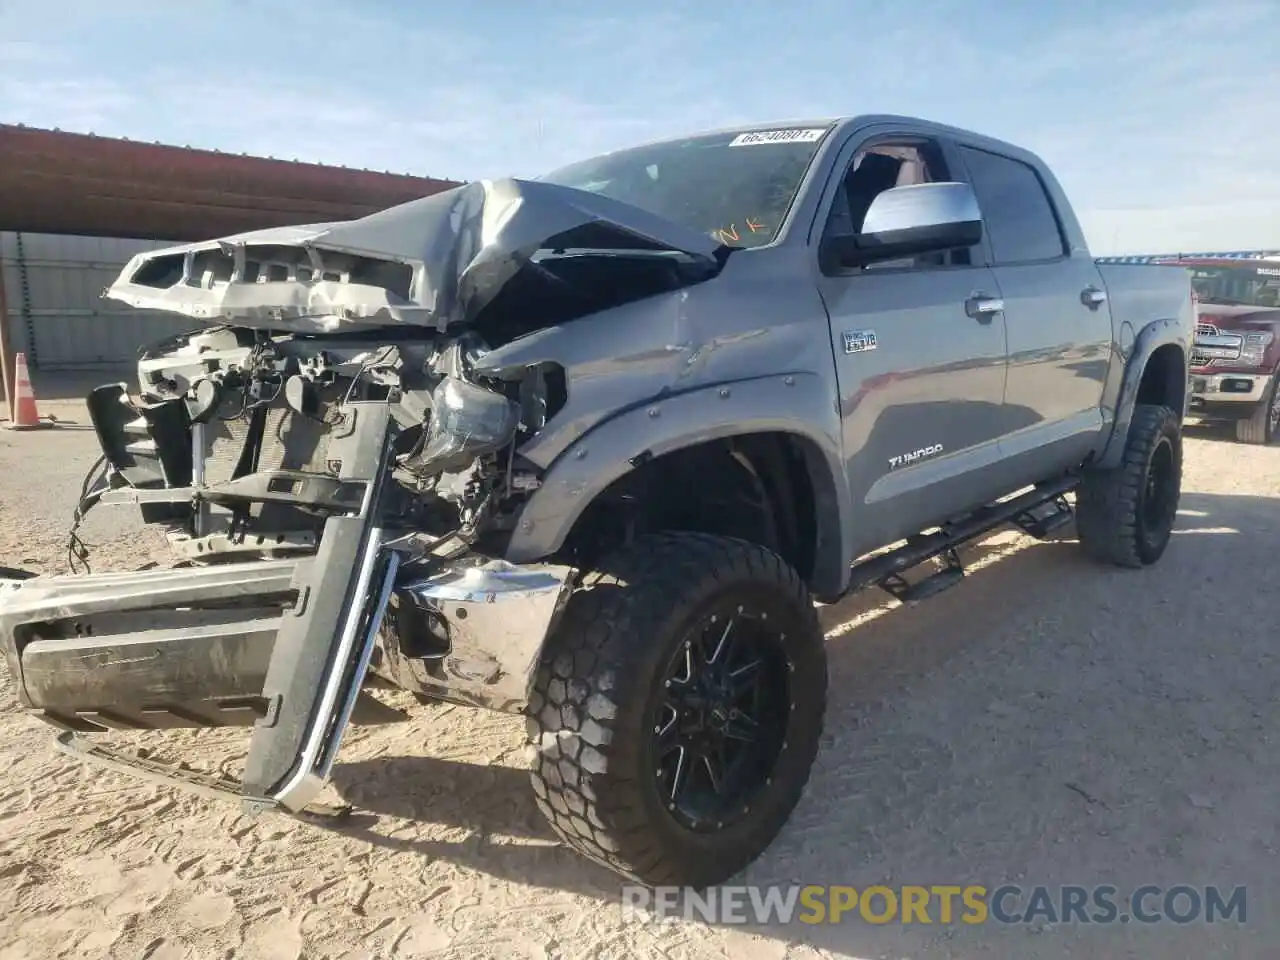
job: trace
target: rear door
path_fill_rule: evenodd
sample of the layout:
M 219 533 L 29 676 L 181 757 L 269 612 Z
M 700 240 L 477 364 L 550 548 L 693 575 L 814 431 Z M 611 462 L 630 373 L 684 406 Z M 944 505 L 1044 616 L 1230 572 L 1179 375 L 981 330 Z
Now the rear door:
M 1074 466 L 1088 453 L 1103 425 L 1101 399 L 1111 357 L 1112 323 L 1104 285 L 1096 265 L 1086 250 L 1070 251 L 1058 209 L 1035 167 L 1023 160 L 963 142 L 957 146 L 982 210 L 996 282 L 1003 300 L 1008 341 L 1008 369 L 1004 402 L 1013 430 L 1001 445 L 1009 460 L 1011 485 L 1043 479 L 1035 474 Z
M 1005 320 L 998 308 L 998 291 L 982 245 L 943 254 L 849 269 L 814 261 L 817 283 L 829 313 L 839 389 L 847 473 L 854 502 L 859 505 L 857 529 L 851 531 L 856 553 L 863 553 L 950 517 L 994 496 L 993 467 L 998 459 L 997 441 L 1007 429 L 1002 411 L 1005 382 Z M 887 188 L 911 183 L 950 180 L 963 176 L 935 138 L 884 128 L 846 144 L 829 185 L 821 236 L 856 233 L 873 197 Z

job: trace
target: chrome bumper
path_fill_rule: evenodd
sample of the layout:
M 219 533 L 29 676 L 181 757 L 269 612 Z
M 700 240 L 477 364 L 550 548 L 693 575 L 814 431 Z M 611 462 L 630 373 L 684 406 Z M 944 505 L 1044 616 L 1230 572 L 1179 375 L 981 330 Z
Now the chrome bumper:
M 1208 403 L 1235 403 L 1248 404 L 1261 402 L 1267 395 L 1272 379 L 1272 375 L 1241 372 L 1228 372 L 1198 373 L 1193 371 L 1190 378 L 1191 398 Z
M 378 673 L 401 687 L 426 696 L 512 713 L 524 710 L 545 639 L 554 629 L 572 588 L 573 568 L 550 564 L 514 565 L 501 560 L 470 556 L 419 579 L 403 578 L 395 590 L 392 605 L 379 637 Z

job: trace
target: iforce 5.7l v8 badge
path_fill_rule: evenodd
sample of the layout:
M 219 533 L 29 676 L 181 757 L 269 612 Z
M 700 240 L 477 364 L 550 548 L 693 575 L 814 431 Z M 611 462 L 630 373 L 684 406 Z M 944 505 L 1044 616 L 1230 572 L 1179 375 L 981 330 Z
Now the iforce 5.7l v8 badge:
M 849 354 L 869 351 L 878 348 L 875 330 L 858 330 L 856 331 L 845 331 L 843 335 L 844 353 Z

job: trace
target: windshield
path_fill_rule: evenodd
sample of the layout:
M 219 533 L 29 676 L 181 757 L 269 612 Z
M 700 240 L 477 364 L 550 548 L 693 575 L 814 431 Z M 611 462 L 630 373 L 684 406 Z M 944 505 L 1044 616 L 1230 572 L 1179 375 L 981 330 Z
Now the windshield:
M 1244 264 L 1218 267 L 1190 266 L 1193 287 L 1199 302 L 1208 304 L 1254 306 L 1264 308 L 1280 307 L 1280 263 Z
M 774 240 L 823 137 L 831 125 L 696 136 L 622 150 L 566 166 L 541 176 L 540 180 L 600 194 L 708 234 L 721 243 L 737 247 L 761 246 Z

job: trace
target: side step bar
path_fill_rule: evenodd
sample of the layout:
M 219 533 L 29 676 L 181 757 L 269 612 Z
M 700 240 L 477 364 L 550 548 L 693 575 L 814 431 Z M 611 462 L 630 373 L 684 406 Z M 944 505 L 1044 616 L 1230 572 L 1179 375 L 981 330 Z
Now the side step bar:
M 916 603 L 958 584 L 966 576 L 956 548 L 1011 522 L 1033 537 L 1044 539 L 1070 522 L 1074 513 L 1063 497 L 1080 482 L 1077 477 L 1065 477 L 1058 480 L 1040 484 L 1028 492 L 1008 500 L 990 504 L 959 520 L 944 525 L 933 533 L 913 536 L 902 546 L 854 565 L 847 592 L 851 593 L 872 586 L 878 586 L 903 603 Z M 945 567 L 916 583 L 910 583 L 902 576 L 906 571 L 939 555 L 945 558 Z

